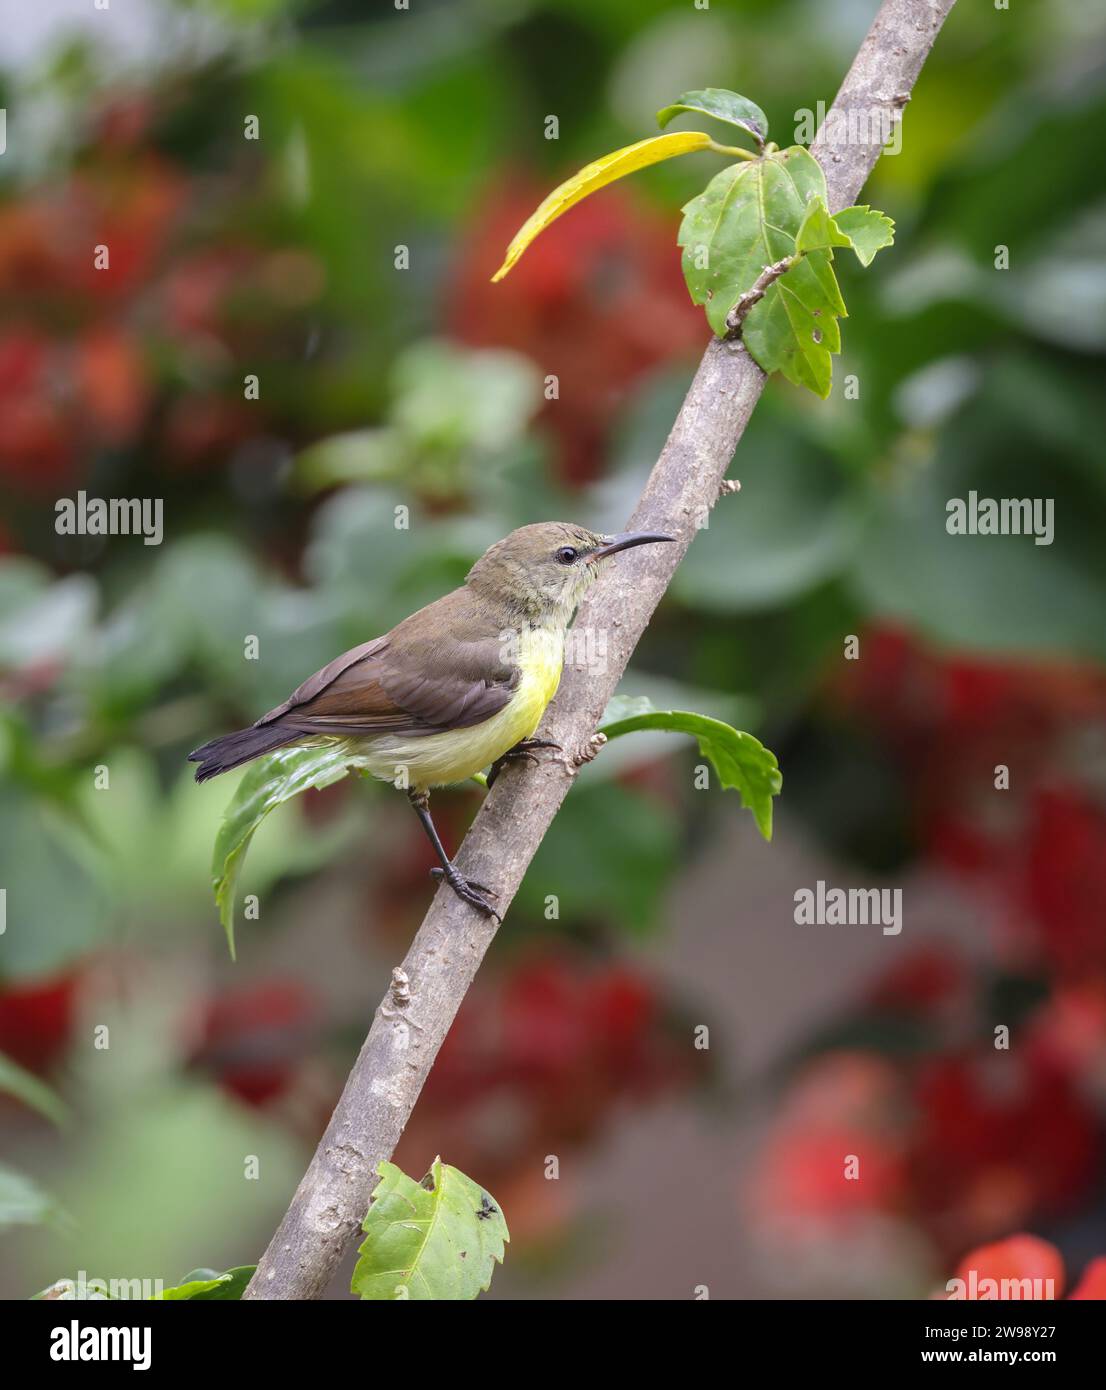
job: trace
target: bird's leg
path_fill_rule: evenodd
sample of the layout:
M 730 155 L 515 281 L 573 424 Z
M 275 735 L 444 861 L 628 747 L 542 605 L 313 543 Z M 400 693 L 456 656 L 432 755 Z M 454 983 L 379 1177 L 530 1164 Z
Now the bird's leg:
M 487 789 L 491 788 L 502 769 L 511 761 L 527 760 L 536 765 L 538 761 L 533 750 L 547 748 L 562 751 L 561 746 L 554 741 L 529 738 L 521 740 L 494 761 L 489 770 L 486 781 Z
M 486 915 L 494 916 L 498 922 L 502 920 L 485 896 L 497 896 L 494 891 L 482 885 L 468 881 L 452 863 L 441 841 L 429 811 L 429 793 L 409 788 L 408 797 L 417 814 L 441 864 L 441 868 L 430 870 L 433 877 L 444 879 L 459 897 Z

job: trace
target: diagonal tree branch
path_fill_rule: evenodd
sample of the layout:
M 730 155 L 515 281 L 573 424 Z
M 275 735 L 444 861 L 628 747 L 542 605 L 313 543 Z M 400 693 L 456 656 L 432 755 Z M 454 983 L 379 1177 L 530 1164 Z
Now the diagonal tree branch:
M 739 343 L 711 339 L 670 435 L 629 522 L 629 527 L 671 533 L 677 544 L 625 553 L 593 588 L 577 616 L 576 628 L 601 633 L 605 641 L 605 669 L 578 660 L 569 664 L 539 733 L 565 749 L 565 762 L 546 759 L 539 768 L 508 766 L 489 793 L 460 849 L 459 864 L 465 875 L 496 889 L 501 912 L 509 904 L 574 778 L 573 755 L 585 755 L 589 738 L 680 561 L 718 496 L 727 469 L 764 385 L 765 376 Z M 449 1027 L 495 934 L 495 919 L 482 917 L 443 886 L 435 898 L 379 1009 L 320 1144 L 244 1296 L 253 1299 L 310 1299 L 320 1297 L 367 1211 L 378 1166 L 395 1148 Z M 826 172 L 831 212 L 854 202 L 908 100 L 916 79 L 954 0 L 884 0 L 812 148 Z

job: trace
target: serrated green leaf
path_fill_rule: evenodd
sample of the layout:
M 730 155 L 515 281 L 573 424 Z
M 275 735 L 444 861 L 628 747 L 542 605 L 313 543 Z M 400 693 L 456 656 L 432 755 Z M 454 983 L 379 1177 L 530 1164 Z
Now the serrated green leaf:
M 206 1269 L 200 1269 L 190 1272 L 179 1285 L 164 1290 L 154 1297 L 154 1301 L 224 1301 L 239 1300 L 257 1266 L 249 1265 L 232 1268 L 222 1273 Z
M 838 231 L 852 248 L 863 266 L 868 267 L 879 250 L 894 243 L 894 223 L 892 219 L 866 205 L 855 205 L 833 215 L 833 221 Z
M 13 1096 L 58 1126 L 64 1124 L 68 1117 L 67 1108 L 58 1095 L 35 1075 L 20 1066 L 5 1054 L 0 1053 L 0 1092 Z
M 768 123 L 764 112 L 752 101 L 727 89 L 707 88 L 684 93 L 673 103 L 657 112 L 658 125 L 663 128 L 678 114 L 687 111 L 702 113 L 744 129 L 754 136 L 758 146 L 763 147 L 768 133 Z
M 436 1158 L 421 1185 L 390 1163 L 382 1162 L 377 1170 L 381 1177 L 362 1227 L 366 1234 L 350 1288 L 364 1300 L 468 1300 L 489 1287 L 495 1262 L 502 1263 L 509 1233 L 503 1216 L 492 1196 L 461 1172 Z
M 825 178 L 815 158 L 805 149 L 794 147 L 722 171 L 701 195 L 687 204 L 678 240 L 683 249 L 683 270 L 694 302 L 704 304 L 710 324 L 721 337 L 728 333 L 730 312 L 746 297 L 735 318 L 748 351 L 765 371 L 779 371 L 796 384 L 827 397 L 832 381 L 832 355 L 840 350 L 839 318 L 846 313 L 831 261 L 834 247 L 851 247 L 865 265 L 894 238 L 891 220 L 866 208 L 847 209 L 843 224 L 827 211 Z
M 829 214 L 825 199 L 820 196 L 812 197 L 808 204 L 795 239 L 796 252 L 807 252 L 822 249 L 830 249 L 835 246 L 850 246 L 851 242 L 837 227 L 834 220 Z
M 554 221 L 583 198 L 614 181 L 639 169 L 685 153 L 709 148 L 713 142 L 705 132 L 680 132 L 650 138 L 612 152 L 586 166 L 551 192 L 522 226 L 509 245 L 504 261 L 492 278 L 493 283 L 501 280 L 512 268 L 533 240 Z
M 235 889 L 246 851 L 258 827 L 272 810 L 308 789 L 327 787 L 347 775 L 349 755 L 340 745 L 319 747 L 282 749 L 250 765 L 240 781 L 226 810 L 215 841 L 212 869 L 214 895 L 232 959 L 235 958 L 234 921 Z
M 853 206 L 831 217 L 823 198 L 812 198 L 796 238 L 796 249 L 800 252 L 846 247 L 853 249 L 863 266 L 868 266 L 881 248 L 894 243 L 894 222 L 885 215 L 866 206 Z
M 719 720 L 686 711 L 656 710 L 647 699 L 616 696 L 608 705 L 598 728 L 610 739 L 641 729 L 661 730 L 687 734 L 696 738 L 701 754 L 711 762 L 719 776 L 723 789 L 736 789 L 744 806 L 751 811 L 763 837 L 770 841 L 772 834 L 772 798 L 780 793 L 782 780 L 776 757 L 755 738 Z

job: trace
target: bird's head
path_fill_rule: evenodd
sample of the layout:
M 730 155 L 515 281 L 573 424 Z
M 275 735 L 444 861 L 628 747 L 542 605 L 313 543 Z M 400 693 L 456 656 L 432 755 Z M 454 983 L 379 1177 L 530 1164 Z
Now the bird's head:
M 489 548 L 470 570 L 465 583 L 483 597 L 506 603 L 533 621 L 568 624 L 578 603 L 599 574 L 602 563 L 616 553 L 640 545 L 675 540 L 672 536 L 650 532 L 629 532 L 606 536 L 569 523 L 547 522 L 521 527 Z

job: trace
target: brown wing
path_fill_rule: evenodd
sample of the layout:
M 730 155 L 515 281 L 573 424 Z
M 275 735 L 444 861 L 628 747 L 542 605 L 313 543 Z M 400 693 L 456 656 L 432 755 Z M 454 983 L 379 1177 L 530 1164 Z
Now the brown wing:
M 488 625 L 472 607 L 471 594 L 460 589 L 408 618 L 389 634 L 347 651 L 305 681 L 289 699 L 257 721 L 257 726 L 277 725 L 306 733 L 361 736 L 382 733 L 420 736 L 476 725 L 505 707 L 521 676 L 517 666 L 504 662 L 500 635 L 484 636 Z

